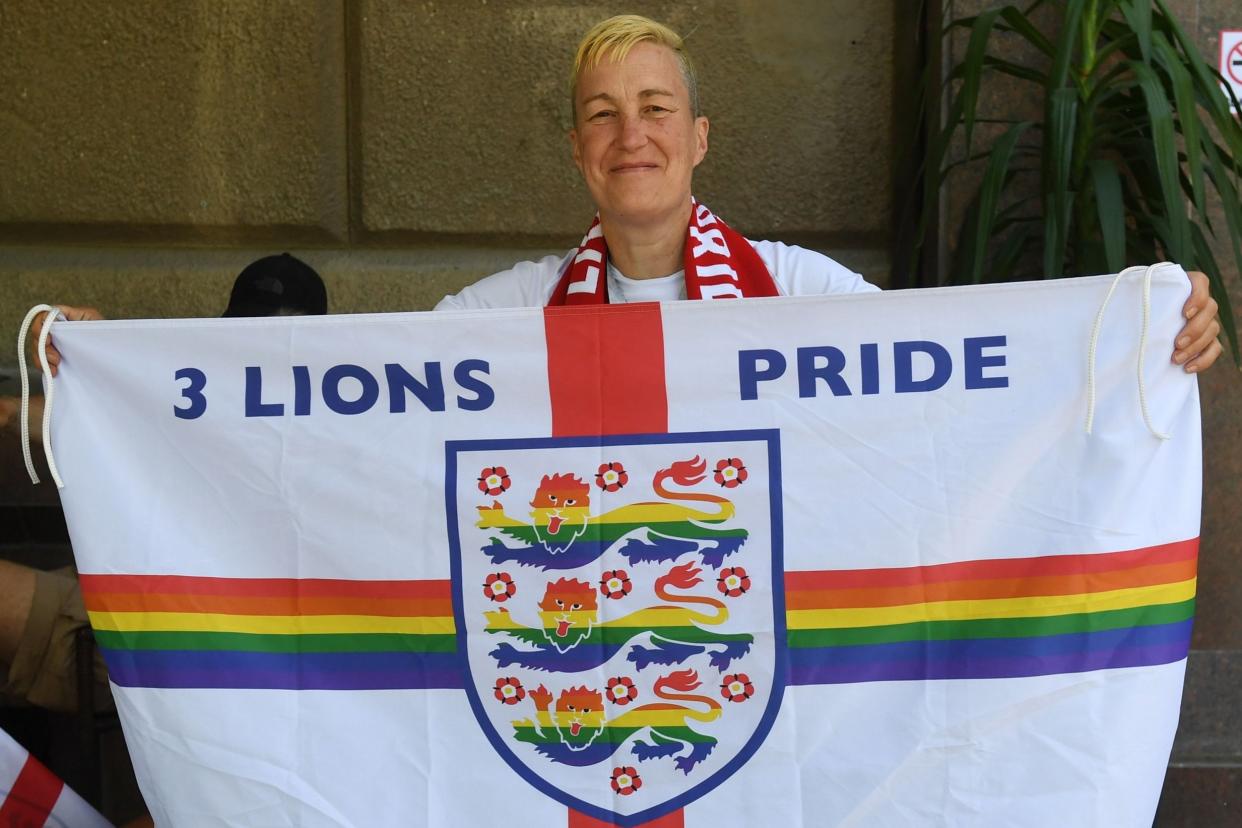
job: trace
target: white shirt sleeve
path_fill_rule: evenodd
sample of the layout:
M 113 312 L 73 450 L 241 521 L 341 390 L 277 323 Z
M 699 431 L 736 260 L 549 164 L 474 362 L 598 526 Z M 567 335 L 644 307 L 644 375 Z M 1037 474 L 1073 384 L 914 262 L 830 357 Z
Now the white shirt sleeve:
M 508 270 L 490 275 L 454 294 L 445 296 L 435 307 L 434 311 L 544 307 L 550 298 L 560 276 L 562 264 L 568 261 L 568 256 L 550 255 L 537 261 L 520 262 Z
M 852 271 L 830 258 L 814 251 L 773 241 L 751 241 L 752 245 L 758 253 L 772 275 L 782 295 L 797 296 L 870 292 L 880 290 L 876 286 L 866 282 L 861 275 Z

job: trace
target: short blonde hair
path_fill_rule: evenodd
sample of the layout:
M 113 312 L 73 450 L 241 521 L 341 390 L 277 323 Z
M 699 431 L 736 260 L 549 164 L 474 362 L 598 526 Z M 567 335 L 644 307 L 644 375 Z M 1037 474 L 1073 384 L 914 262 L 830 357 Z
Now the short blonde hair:
M 677 59 L 689 96 L 692 113 L 697 118 L 701 113 L 696 74 L 682 37 L 669 27 L 642 16 L 629 14 L 614 16 L 595 25 L 585 34 L 576 51 L 571 74 L 570 92 L 576 114 L 576 92 L 578 80 L 584 70 L 598 66 L 606 57 L 616 61 L 623 61 L 633 47 L 640 42 L 652 42 L 671 49 Z

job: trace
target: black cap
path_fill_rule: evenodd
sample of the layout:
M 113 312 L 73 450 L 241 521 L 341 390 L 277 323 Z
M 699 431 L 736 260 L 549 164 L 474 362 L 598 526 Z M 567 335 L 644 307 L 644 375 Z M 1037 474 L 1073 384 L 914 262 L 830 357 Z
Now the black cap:
M 255 317 L 285 315 L 321 315 L 327 313 L 326 289 L 320 276 L 311 266 L 286 252 L 256 260 L 243 269 L 235 281 L 228 305 L 222 317 Z

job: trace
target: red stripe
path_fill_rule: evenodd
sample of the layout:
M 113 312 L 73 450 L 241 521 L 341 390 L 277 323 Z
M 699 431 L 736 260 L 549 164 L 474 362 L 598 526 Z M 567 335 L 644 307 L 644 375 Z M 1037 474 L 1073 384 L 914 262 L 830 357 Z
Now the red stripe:
M 18 776 L 0 808 L 0 826 L 44 826 L 65 784 L 29 754 Z
M 640 303 L 619 305 L 548 307 L 545 311 L 549 382 L 554 436 L 570 436 L 667 432 L 668 424 L 662 322 L 658 303 Z M 568 811 L 568 828 L 607 828 L 610 824 L 573 810 Z M 682 809 L 645 824 L 641 828 L 685 828 Z
M 571 436 L 666 432 L 668 424 L 662 324 L 659 305 L 652 302 L 620 305 L 545 308 L 544 316 L 548 355 L 548 371 L 554 436 Z
M 570 809 L 568 813 L 568 828 L 612 828 L 613 823 L 599 820 L 595 818 Z M 679 809 L 654 820 L 642 824 L 636 828 L 684 828 L 684 810 Z
M 1184 541 L 1121 552 L 969 561 L 919 567 L 787 572 L 785 576 L 786 590 L 819 590 L 904 587 L 929 583 L 1052 576 L 1084 575 L 1196 559 L 1199 538 Z
M 165 575 L 123 575 L 79 574 L 79 580 L 84 593 L 144 593 L 217 595 L 222 596 L 257 596 L 278 598 L 313 597 L 343 597 L 433 599 L 450 599 L 452 583 L 448 580 L 377 581 L 338 579 L 236 578 Z

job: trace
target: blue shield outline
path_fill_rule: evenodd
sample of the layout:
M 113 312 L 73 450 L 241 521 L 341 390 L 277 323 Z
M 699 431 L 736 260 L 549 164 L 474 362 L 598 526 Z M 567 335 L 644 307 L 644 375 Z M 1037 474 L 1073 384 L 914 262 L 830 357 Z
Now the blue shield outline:
M 746 429 L 742 430 L 567 437 L 454 440 L 445 442 L 445 482 L 446 516 L 449 539 L 452 592 L 458 664 L 465 679 L 464 688 L 476 720 L 499 756 L 527 782 L 549 797 L 590 817 L 626 828 L 640 825 L 676 811 L 710 792 L 739 770 L 755 753 L 767 737 L 782 704 L 787 676 L 787 642 L 784 585 L 782 498 L 779 429 Z M 468 628 L 465 617 L 458 500 L 458 456 L 460 452 L 517 449 L 541 449 L 653 445 L 698 444 L 727 441 L 754 441 L 767 446 L 771 529 L 772 615 L 775 643 L 773 685 L 763 716 L 742 749 L 715 773 L 673 798 L 629 815 L 605 809 L 572 796 L 546 781 L 513 752 L 506 739 L 496 731 L 484 709 L 467 655 Z

